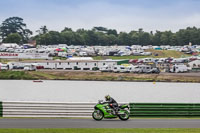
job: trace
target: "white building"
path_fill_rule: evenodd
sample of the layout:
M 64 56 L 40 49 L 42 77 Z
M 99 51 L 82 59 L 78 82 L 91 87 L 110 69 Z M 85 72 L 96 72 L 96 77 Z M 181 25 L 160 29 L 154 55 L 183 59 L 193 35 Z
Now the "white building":
M 20 62 L 21 67 L 22 66 L 24 66 L 26 64 L 31 63 L 29 64 L 35 63 L 39 64 L 39 65 L 44 67 L 44 69 L 57 69 L 74 70 L 96 70 L 102 68 L 104 66 L 109 65 L 107 66 L 112 66 L 117 65 L 117 62 L 122 60 L 44 60 L 42 61 L 26 61 Z M 20 64 L 15 63 L 12 64 L 16 64 L 19 65 Z
M 19 47 L 19 45 L 15 43 L 2 43 L 0 46 L 2 48 L 15 48 Z

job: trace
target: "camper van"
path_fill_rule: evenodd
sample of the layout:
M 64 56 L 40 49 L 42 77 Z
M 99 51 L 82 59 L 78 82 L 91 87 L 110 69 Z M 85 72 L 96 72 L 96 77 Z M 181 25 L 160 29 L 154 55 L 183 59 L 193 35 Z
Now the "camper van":
M 132 73 L 138 73 L 139 69 L 140 69 L 139 66 L 132 66 L 129 68 L 129 72 Z
M 140 65 L 138 66 L 134 66 L 132 67 L 130 72 L 135 73 L 160 73 L 160 70 L 157 68 L 153 68 L 152 66 L 148 65 Z

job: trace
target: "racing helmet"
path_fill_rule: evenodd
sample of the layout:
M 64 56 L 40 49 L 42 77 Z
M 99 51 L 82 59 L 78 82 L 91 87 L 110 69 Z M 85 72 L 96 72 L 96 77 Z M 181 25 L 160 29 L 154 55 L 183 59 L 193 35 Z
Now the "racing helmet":
M 110 95 L 106 95 L 105 98 L 106 100 L 110 100 Z

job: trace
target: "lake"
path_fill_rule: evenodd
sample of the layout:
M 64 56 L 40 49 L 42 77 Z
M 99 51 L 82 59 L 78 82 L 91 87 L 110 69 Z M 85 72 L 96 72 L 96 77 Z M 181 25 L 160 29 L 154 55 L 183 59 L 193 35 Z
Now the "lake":
M 0 101 L 32 101 L 55 102 L 96 102 L 101 99 L 104 99 L 104 96 L 108 94 L 110 95 L 119 102 L 128 102 L 157 103 L 200 103 L 200 83 L 163 83 L 159 82 L 155 84 L 151 82 L 117 82 L 95 81 L 52 81 L 48 80 L 41 83 L 36 83 L 32 81 L 28 80 L 0 80 Z

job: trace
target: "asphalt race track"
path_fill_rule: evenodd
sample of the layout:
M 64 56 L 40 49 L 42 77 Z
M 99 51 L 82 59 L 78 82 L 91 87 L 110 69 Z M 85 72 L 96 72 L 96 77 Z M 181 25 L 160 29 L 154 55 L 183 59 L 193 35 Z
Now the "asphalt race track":
M 200 128 L 200 119 L 131 119 L 127 121 L 113 120 L 109 120 L 95 121 L 91 119 L 0 119 L 0 128 Z

